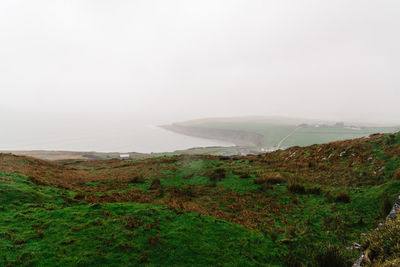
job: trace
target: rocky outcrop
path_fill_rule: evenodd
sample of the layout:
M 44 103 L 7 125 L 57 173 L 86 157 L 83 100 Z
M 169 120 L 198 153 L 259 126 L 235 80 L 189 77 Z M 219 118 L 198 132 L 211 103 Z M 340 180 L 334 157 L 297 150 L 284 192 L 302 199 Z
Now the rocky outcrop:
M 391 211 L 387 217 L 386 220 L 390 220 L 389 221 L 396 218 L 399 213 L 400 209 L 400 196 L 399 196 L 394 205 Z
M 400 210 L 400 196 L 399 196 L 393 206 L 392 209 L 386 218 L 387 222 L 388 221 L 395 219 L 398 215 Z M 352 267 L 360 267 L 365 265 L 366 262 L 365 251 L 360 257 L 353 265 Z M 377 229 L 382 225 L 383 224 L 380 224 Z

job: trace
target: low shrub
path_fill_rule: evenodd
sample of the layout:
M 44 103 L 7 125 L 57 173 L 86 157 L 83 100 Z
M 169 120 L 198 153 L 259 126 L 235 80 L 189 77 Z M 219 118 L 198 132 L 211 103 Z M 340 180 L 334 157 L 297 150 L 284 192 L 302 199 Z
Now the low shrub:
M 236 175 L 243 179 L 247 179 L 251 177 L 250 173 L 248 171 L 234 170 L 232 172 L 233 175 Z
M 282 176 L 281 174 L 277 173 L 273 173 L 271 174 L 267 174 L 255 179 L 254 182 L 256 184 L 270 184 L 268 185 L 281 184 L 286 182 L 286 181 Z
M 283 266 L 292 267 L 294 267 L 315 266 L 314 262 L 310 262 L 310 260 L 312 261 L 313 260 L 312 256 L 310 257 L 315 249 L 315 248 L 306 244 L 301 244 L 301 245 L 297 242 L 290 242 L 290 240 L 287 244 L 288 250 L 289 251 L 281 256 L 283 256 L 282 258 Z M 281 242 L 283 241 L 282 239 Z
M 144 183 L 145 181 L 145 180 L 142 176 L 138 175 L 134 177 L 129 180 L 129 183 L 136 183 L 134 184 L 139 183 Z
M 267 190 L 272 189 L 272 185 L 267 183 L 263 183 L 259 185 L 259 189 L 262 191 L 266 191 Z
M 400 180 L 400 168 L 399 168 L 395 170 L 393 174 L 393 179 L 396 180 Z
M 334 200 L 335 202 L 350 203 L 351 200 L 350 197 L 347 192 L 343 191 L 339 193 L 335 196 Z
M 148 189 L 149 190 L 155 190 L 161 188 L 161 183 L 160 179 L 156 178 L 155 180 L 154 178 L 151 184 Z
M 226 176 L 226 170 L 223 168 L 219 168 L 217 169 L 209 175 L 210 181 L 215 182 L 223 180 Z
M 350 266 L 351 264 L 336 246 L 327 245 L 324 249 L 323 247 L 320 252 L 316 254 L 315 259 L 317 266 L 324 267 L 341 267 Z
M 154 191 L 154 196 L 157 198 L 162 198 L 164 195 L 164 189 L 161 187 L 157 189 Z
M 74 199 L 79 200 L 83 200 L 85 198 L 85 194 L 82 192 L 78 192 L 74 197 Z
M 254 184 L 256 184 L 260 185 L 266 183 L 266 179 L 262 178 L 258 178 L 254 179 Z
M 386 197 L 385 197 L 382 202 L 382 215 L 385 217 L 389 214 L 391 210 L 393 205 L 390 200 Z
M 270 184 L 279 184 L 284 183 L 287 181 L 283 178 L 279 177 L 268 177 L 266 180 L 267 183 Z
M 309 188 L 306 190 L 308 194 L 321 195 L 322 191 L 321 187 L 315 186 L 317 187 L 313 187 Z
M 240 175 L 240 178 L 243 179 L 249 179 L 250 177 L 251 176 L 247 173 L 244 173 Z
M 305 189 L 304 186 L 296 182 L 293 182 L 289 184 L 288 183 L 287 187 L 290 192 L 299 194 L 303 194 L 305 193 Z

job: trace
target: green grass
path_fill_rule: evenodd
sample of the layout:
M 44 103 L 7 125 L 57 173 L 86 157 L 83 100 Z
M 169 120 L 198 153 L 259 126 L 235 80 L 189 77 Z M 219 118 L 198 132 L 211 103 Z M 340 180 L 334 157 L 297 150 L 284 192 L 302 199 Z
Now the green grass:
M 225 167 L 225 162 L 218 160 L 194 160 L 196 161 L 180 162 L 174 166 L 178 169 L 174 170 L 170 170 L 163 172 L 164 176 L 160 177 L 163 185 L 168 186 L 179 185 L 177 186 L 194 185 L 205 185 L 210 183 L 210 177 L 211 173 L 220 167 Z M 226 172 L 225 178 L 215 182 L 216 186 L 222 186 L 242 193 L 250 190 L 254 190 L 259 187 L 254 184 L 253 179 L 244 179 L 233 173 L 229 169 L 242 166 L 243 162 L 236 162 L 235 164 L 231 164 Z M 151 184 L 147 181 L 144 185 L 137 187 L 142 189 Z M 190 178 L 184 179 L 185 175 L 190 175 Z
M 102 205 L 79 205 L 50 211 L 37 207 L 31 207 L 12 215 L 2 215 L 3 225 L 0 226 L 1 254 L 6 257 L 8 261 L 18 263 L 21 254 L 25 262 L 29 261 L 32 265 L 53 266 L 57 265 L 118 266 L 125 264 L 138 264 L 143 254 L 147 253 L 147 260 L 150 265 L 194 265 L 199 266 L 210 265 L 223 262 L 227 265 L 241 266 L 274 263 L 274 253 L 264 255 L 264 251 L 275 252 L 272 243 L 261 236 L 250 232 L 243 227 L 204 216 L 199 217 L 194 213 L 178 215 L 159 206 L 127 203 L 121 203 Z M 139 224 L 133 229 L 126 226 L 128 217 L 135 217 Z M 153 245 L 149 243 L 148 238 L 156 236 L 158 233 L 163 243 Z M 5 234 L 10 232 L 13 241 Z M 22 240 L 26 241 L 22 245 L 17 241 Z M 242 249 L 243 255 L 236 254 Z M 152 225 L 151 230 L 147 225 Z M 248 258 L 243 253 L 248 253 Z M 171 215 L 171 219 L 166 218 Z
M 57 168 L 70 181 L 83 179 L 84 183 L 73 183 L 69 190 L 60 186 L 35 184 L 32 179 L 18 173 L 0 172 L 0 264 L 43 266 L 118 266 L 125 265 L 170 266 L 317 266 L 319 258 L 331 248 L 338 249 L 342 261 L 349 265 L 359 257 L 360 252 L 346 249 L 354 242 L 361 243 L 363 234 L 375 228 L 386 219 L 384 203 L 393 203 L 400 191 L 400 181 L 392 178 L 393 172 L 400 167 L 398 152 L 400 133 L 359 141 L 353 141 L 303 148 L 294 148 L 260 156 L 233 157 L 195 156 L 171 156 L 142 160 L 86 162 L 78 162 Z M 23 171 L 30 168 L 35 177 L 55 183 L 64 176 L 53 179 L 57 172 L 43 162 L 9 156 L 0 157 L 0 168 Z M 148 189 L 154 179 L 160 179 L 162 185 L 155 189 Z M 340 202 L 336 197 L 342 193 L 349 196 L 349 201 Z M 289 190 L 295 182 L 305 190 Z M 142 177 L 145 181 L 131 182 L 136 175 Z M 384 170 L 373 174 L 384 166 Z
M 97 204 L 68 204 L 60 195 L 71 196 L 71 192 L 65 192 L 49 186 L 35 186 L 25 177 L 14 174 L 0 173 L 2 177 L 10 178 L 11 182 L 0 181 L 1 198 L 0 215 L 0 265 L 25 263 L 34 266 L 77 266 L 106 266 L 137 265 L 146 258 L 147 266 L 185 265 L 200 266 L 212 265 L 237 266 L 256 266 L 262 264 L 277 265 L 277 250 L 271 241 L 253 231 L 238 225 L 195 213 L 178 214 L 162 206 L 131 203 Z M 158 235 L 162 241 L 156 244 L 151 244 L 148 239 Z M 136 224 L 128 225 L 129 218 L 135 218 Z

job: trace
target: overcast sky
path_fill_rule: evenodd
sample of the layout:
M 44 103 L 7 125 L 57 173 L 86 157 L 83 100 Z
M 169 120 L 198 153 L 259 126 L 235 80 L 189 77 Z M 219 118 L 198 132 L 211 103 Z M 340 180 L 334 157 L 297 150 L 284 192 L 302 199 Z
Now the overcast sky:
M 292 0 L 197 1 L 74 0 L 62 1 L 52 0 L 0 0 L 0 112 L 9 118 L 16 114 L 48 112 L 75 115 L 92 114 L 168 120 L 182 120 L 215 116 L 260 115 L 282 115 L 400 123 L 400 1 L 396 0 Z

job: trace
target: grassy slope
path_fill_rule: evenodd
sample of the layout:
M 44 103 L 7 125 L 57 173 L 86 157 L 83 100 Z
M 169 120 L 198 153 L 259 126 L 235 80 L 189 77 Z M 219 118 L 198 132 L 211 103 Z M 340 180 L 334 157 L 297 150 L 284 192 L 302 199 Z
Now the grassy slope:
M 79 162 L 50 163 L 30 158 L 0 154 L 0 196 L 0 265 L 26 263 L 48 265 L 98 265 L 102 263 L 108 265 L 137 264 L 142 262 L 148 265 L 164 266 L 168 264 L 185 265 L 218 265 L 235 266 L 260 265 L 315 266 L 330 245 L 339 248 L 341 259 L 348 264 L 359 256 L 359 252 L 345 249 L 354 242 L 361 242 L 360 234 L 374 228 L 385 216 L 382 206 L 386 198 L 392 203 L 400 191 L 400 180 L 393 180 L 394 173 L 400 166 L 400 134 L 396 134 L 302 148 L 294 148 L 258 156 L 236 157 L 186 156 L 163 157 L 154 159 L 121 161 L 117 160 Z M 348 204 L 334 200 L 341 191 L 347 192 L 351 200 Z M 304 187 L 305 192 L 290 192 L 289 185 L 296 183 Z M 154 179 L 160 179 L 161 185 L 151 189 Z
M 186 264 L 202 266 L 212 264 L 216 261 L 227 264 L 248 265 L 256 265 L 260 262 L 274 262 L 274 249 L 271 241 L 252 231 L 238 225 L 192 213 L 177 214 L 163 206 L 135 203 L 85 204 L 69 204 L 64 197 L 72 196 L 74 192 L 49 186 L 38 186 L 22 175 L 0 173 L 1 176 L 9 179 L 9 181 L 0 180 L 1 204 L 0 237 L 1 265 L 25 263 L 47 266 L 65 265 L 69 266 L 78 264 L 91 266 L 96 265 L 117 266 L 149 262 L 156 265 L 181 265 Z M 270 251 L 270 255 L 264 255 L 264 251 Z

